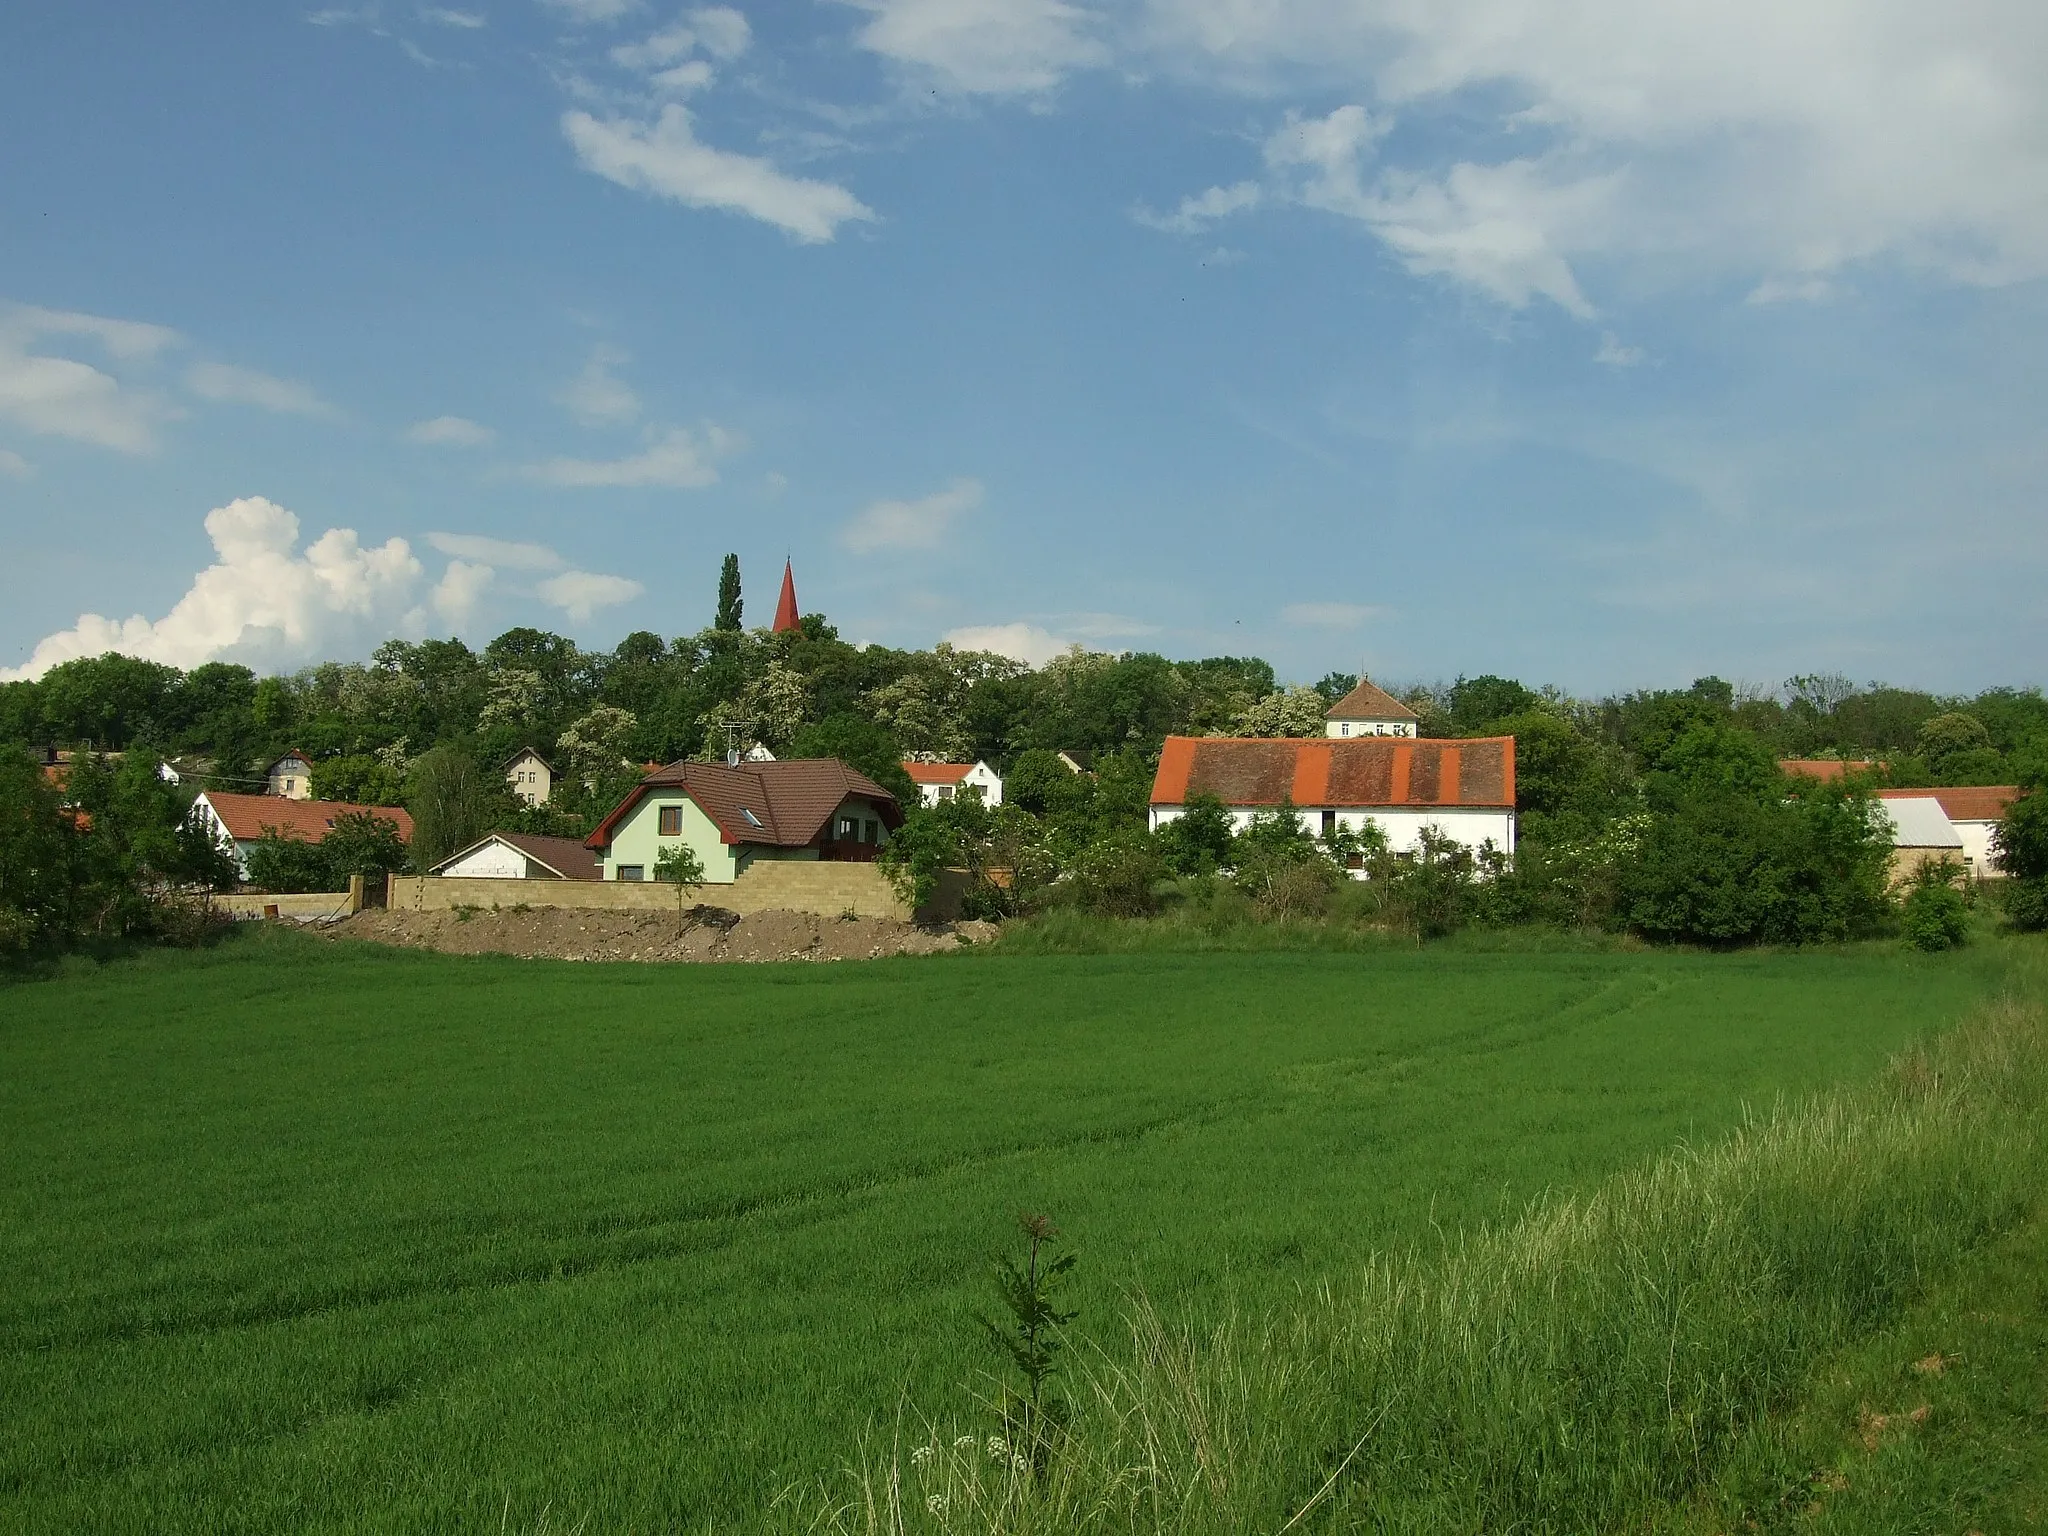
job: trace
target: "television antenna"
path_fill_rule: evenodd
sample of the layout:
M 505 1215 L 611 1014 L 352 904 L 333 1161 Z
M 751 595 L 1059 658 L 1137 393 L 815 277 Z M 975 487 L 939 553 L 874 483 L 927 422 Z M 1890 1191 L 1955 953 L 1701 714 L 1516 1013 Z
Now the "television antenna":
M 737 767 L 742 757 L 742 741 L 757 722 L 751 720 L 720 721 L 718 727 L 726 733 L 727 745 L 725 760 L 728 767 Z

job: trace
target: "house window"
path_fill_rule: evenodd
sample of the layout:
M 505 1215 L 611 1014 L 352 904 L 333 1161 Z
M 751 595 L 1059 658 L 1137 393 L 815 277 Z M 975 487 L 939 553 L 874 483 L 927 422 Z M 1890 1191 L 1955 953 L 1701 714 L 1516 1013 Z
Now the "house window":
M 857 840 L 857 820 L 852 817 L 840 817 L 838 827 L 838 836 L 840 840 Z
M 658 817 L 658 836 L 679 836 L 682 832 L 682 807 L 678 805 L 665 805 L 659 808 Z
M 1344 737 L 1349 737 L 1351 733 L 1351 728 L 1349 722 L 1340 724 L 1340 735 Z
M 955 787 L 951 785 L 936 786 L 936 795 L 939 800 L 949 800 L 955 797 Z
M 872 844 L 879 843 L 879 822 L 869 818 L 864 824 L 865 836 L 864 840 Z
M 1326 809 L 1321 812 L 1321 830 L 1325 838 L 1335 834 L 1337 822 L 1336 812 Z
M 620 865 L 617 870 L 617 879 L 622 882 L 629 882 L 638 883 L 644 881 L 644 866 L 636 865 Z
M 295 785 L 295 781 L 291 778 L 286 778 L 284 782 L 284 791 L 288 795 L 293 792 Z

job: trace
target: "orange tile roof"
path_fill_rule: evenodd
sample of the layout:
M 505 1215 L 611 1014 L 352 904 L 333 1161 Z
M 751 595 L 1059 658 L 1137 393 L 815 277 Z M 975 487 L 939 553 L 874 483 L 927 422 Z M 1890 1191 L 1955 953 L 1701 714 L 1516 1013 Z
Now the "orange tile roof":
M 1419 718 L 1414 711 L 1369 681 L 1362 679 L 1355 687 L 1326 711 L 1325 718 L 1333 720 L 1388 719 L 1414 720 Z
M 1969 786 L 1963 787 L 1889 789 L 1878 791 L 1879 797 L 1885 799 L 1931 798 L 1938 801 L 1945 815 L 1952 821 L 1994 821 L 2002 819 L 2010 805 L 2023 794 L 2017 786 Z
M 1803 777 L 1825 782 L 1836 782 L 1851 773 L 1861 774 L 1872 771 L 1882 765 L 1868 760 L 1807 759 L 1783 759 L 1779 763 L 1780 770 L 1789 775 Z
M 973 770 L 976 764 L 939 763 L 919 762 L 906 760 L 901 765 L 914 783 L 940 785 L 961 783 Z
M 395 823 L 401 840 L 410 842 L 413 834 L 412 818 L 404 808 L 373 806 L 344 802 L 290 799 L 285 797 L 208 791 L 200 797 L 208 803 L 235 842 L 254 841 L 272 827 L 282 837 L 320 843 L 338 817 L 347 814 L 367 812 Z
M 1289 801 L 1299 807 L 1405 807 L 1460 806 L 1510 808 L 1514 806 L 1514 738 L 1419 739 L 1396 737 L 1282 739 L 1169 737 L 1165 742 L 1151 795 L 1152 805 L 1181 805 L 1193 794 L 1208 793 L 1233 806 L 1267 806 Z

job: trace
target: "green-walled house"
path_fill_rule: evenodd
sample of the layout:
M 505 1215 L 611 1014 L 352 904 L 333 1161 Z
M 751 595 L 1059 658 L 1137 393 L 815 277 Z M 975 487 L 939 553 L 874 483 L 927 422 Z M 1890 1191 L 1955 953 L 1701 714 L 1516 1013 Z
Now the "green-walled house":
M 651 880 L 663 849 L 686 843 L 702 863 L 708 883 L 732 883 L 756 860 L 870 862 L 905 818 L 894 795 L 837 758 L 729 763 L 681 761 L 650 771 L 587 840 L 605 880 Z

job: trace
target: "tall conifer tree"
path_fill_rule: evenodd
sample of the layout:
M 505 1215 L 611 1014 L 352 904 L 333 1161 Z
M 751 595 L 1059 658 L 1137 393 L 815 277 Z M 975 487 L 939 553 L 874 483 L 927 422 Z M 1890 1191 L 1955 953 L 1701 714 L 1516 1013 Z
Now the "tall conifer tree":
M 736 553 L 729 553 L 724 559 L 719 582 L 715 629 L 738 632 L 742 627 L 742 597 L 739 565 Z

